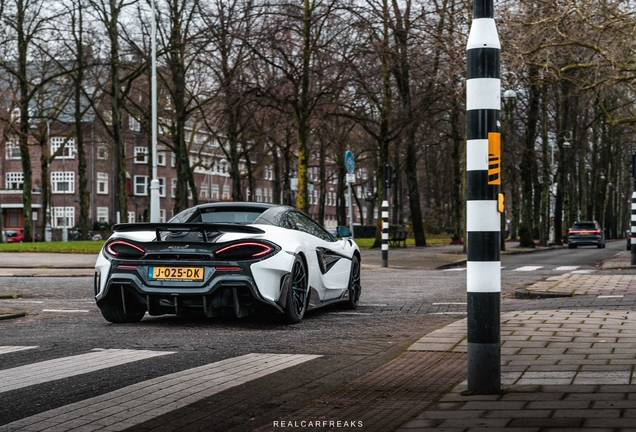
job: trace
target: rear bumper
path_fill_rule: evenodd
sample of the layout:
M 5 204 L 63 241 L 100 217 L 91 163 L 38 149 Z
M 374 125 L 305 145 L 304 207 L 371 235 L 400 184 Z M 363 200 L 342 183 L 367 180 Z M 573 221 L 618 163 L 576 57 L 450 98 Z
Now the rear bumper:
M 211 317 L 232 314 L 240 318 L 249 315 L 253 310 L 264 309 L 279 313 L 283 310 L 274 302 L 262 298 L 253 280 L 247 276 L 228 276 L 216 278 L 212 284 L 203 288 L 188 289 L 184 288 L 159 290 L 146 287 L 133 277 L 114 274 L 107 283 L 105 292 L 97 302 L 98 307 L 109 307 L 114 303 L 123 305 L 124 313 L 129 314 L 145 310 L 150 315 L 163 315 L 167 314 L 182 315 L 196 314 Z M 99 286 L 99 275 L 96 274 L 96 286 Z
M 569 244 L 578 245 L 600 245 L 604 243 L 604 239 L 600 236 L 571 236 L 567 239 Z
M 190 266 L 203 268 L 204 277 L 202 281 L 158 281 L 148 279 L 148 267 L 156 264 L 139 261 L 136 268 L 130 268 L 131 261 L 122 262 L 107 259 L 101 254 L 97 261 L 94 285 L 96 303 L 99 308 L 122 307 L 126 314 L 145 311 L 152 315 L 174 314 L 179 315 L 192 314 L 203 314 L 209 317 L 232 314 L 238 317 L 243 317 L 256 310 L 263 310 L 279 313 L 283 311 L 284 304 L 281 300 L 289 272 L 288 261 L 294 254 L 280 253 L 268 259 L 256 262 L 234 262 L 230 263 L 188 262 Z M 216 269 L 218 266 L 240 266 L 240 270 L 225 271 Z M 125 268 L 117 267 L 121 264 L 126 264 Z

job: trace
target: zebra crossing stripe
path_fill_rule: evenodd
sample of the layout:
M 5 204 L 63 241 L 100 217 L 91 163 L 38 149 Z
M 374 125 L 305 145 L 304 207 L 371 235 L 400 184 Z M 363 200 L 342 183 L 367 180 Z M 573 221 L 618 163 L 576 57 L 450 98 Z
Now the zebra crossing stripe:
M 24 350 L 33 349 L 38 347 L 36 346 L 0 346 L 0 355 L 3 354 L 21 351 Z
M 544 266 L 525 266 L 517 268 L 513 271 L 535 271 L 542 268 Z
M 106 350 L 99 350 L 89 353 L 40 362 L 0 371 L 0 393 L 87 373 L 136 361 L 175 353 L 173 352 L 123 349 L 108 349 Z
M 48 411 L 1 426 L 0 432 L 34 431 L 33 427 L 46 426 L 41 428 L 58 432 L 73 430 L 97 430 L 120 431 L 137 425 L 161 415 L 188 405 L 220 392 L 281 370 L 321 357 L 317 355 L 269 354 L 248 354 L 243 356 L 232 358 L 145 381 L 98 396 Z

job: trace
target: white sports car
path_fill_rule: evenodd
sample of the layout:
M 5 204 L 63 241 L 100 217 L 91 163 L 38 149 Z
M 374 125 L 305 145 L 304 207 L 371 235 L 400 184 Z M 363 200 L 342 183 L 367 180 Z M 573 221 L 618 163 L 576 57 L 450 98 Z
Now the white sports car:
M 256 203 L 211 203 L 192 207 L 180 213 L 166 223 L 144 223 L 118 224 L 113 227 L 114 234 L 107 240 L 97 259 L 94 286 L 96 302 L 106 320 L 115 323 L 139 322 L 146 312 L 151 315 L 199 313 L 211 318 L 229 312 L 238 317 L 261 311 L 278 313 L 289 323 L 299 323 L 307 310 L 338 302 L 350 309 L 357 309 L 361 293 L 360 274 L 360 252 L 347 227 L 338 227 L 338 239 L 302 212 L 287 206 Z

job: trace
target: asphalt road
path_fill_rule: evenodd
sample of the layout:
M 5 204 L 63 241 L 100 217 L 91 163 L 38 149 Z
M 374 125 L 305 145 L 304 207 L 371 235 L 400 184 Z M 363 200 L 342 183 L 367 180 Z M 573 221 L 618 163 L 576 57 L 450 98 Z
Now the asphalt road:
M 0 390 L 0 425 L 153 378 L 250 353 L 297 354 L 319 355 L 317 359 L 237 387 L 233 390 L 205 399 L 206 409 L 218 409 L 215 423 L 205 426 L 209 431 L 249 431 L 272 422 L 282 414 L 299 408 L 326 392 L 387 362 L 423 335 L 463 317 L 466 309 L 465 272 L 461 267 L 444 270 L 412 270 L 371 267 L 362 271 L 363 293 L 359 309 L 355 313 L 331 307 L 309 312 L 301 324 L 288 326 L 261 317 L 212 319 L 166 317 L 146 317 L 140 324 L 114 325 L 103 320 L 92 298 L 92 279 L 88 277 L 50 278 L 0 278 L 0 287 L 20 295 L 22 300 L 0 300 L 0 305 L 19 305 L 30 313 L 24 318 L 0 321 L 0 346 L 31 346 L 37 348 L 0 355 L 0 372 L 41 362 L 106 349 L 144 350 L 171 353 L 98 370 L 88 373 L 6 391 Z M 598 263 L 622 250 L 625 244 L 621 242 L 608 243 L 607 249 L 581 248 L 574 250 L 562 249 L 502 256 L 502 290 L 505 298 L 510 297 L 514 290 L 544 278 L 572 271 L 598 272 Z

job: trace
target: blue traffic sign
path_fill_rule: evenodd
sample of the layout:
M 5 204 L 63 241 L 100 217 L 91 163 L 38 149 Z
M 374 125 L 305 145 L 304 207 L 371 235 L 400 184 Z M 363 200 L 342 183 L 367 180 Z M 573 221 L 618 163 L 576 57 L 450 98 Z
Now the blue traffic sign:
M 355 162 L 353 153 L 349 150 L 347 150 L 345 154 L 344 160 L 346 171 L 350 174 L 354 173 L 355 166 Z

